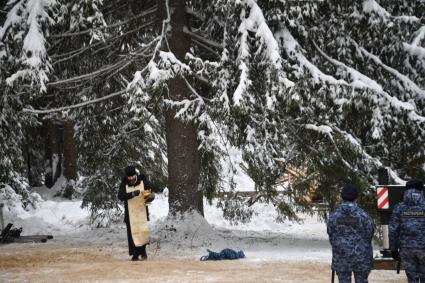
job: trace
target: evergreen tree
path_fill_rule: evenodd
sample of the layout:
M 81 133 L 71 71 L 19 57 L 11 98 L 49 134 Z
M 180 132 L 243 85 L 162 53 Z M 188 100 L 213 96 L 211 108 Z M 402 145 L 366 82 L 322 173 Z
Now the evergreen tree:
M 305 197 L 311 184 L 316 184 L 319 191 L 332 206 L 335 202 L 339 187 L 348 179 L 366 189 L 368 184 L 376 182 L 378 167 L 387 166 L 395 183 L 411 176 L 424 176 L 424 140 L 425 136 L 424 99 L 425 34 L 422 1 L 285 1 L 269 0 L 159 1 L 117 1 L 112 3 L 99 1 L 72 1 L 22 0 L 6 7 L 9 12 L 0 33 L 2 66 L 2 88 L 14 88 L 14 95 L 23 92 L 27 100 L 18 102 L 22 105 L 45 110 L 28 112 L 53 115 L 55 109 L 62 110 L 61 119 L 76 120 L 81 174 L 90 176 L 86 181 L 87 192 L 85 202 L 101 210 L 115 207 L 114 190 L 120 170 L 129 161 L 139 161 L 141 166 L 168 178 L 171 212 L 183 212 L 194 209 L 202 213 L 202 195 L 212 198 L 231 188 L 229 198 L 219 202 L 228 216 L 244 220 L 250 215 L 234 190 L 234 172 L 240 164 L 232 165 L 230 150 L 236 149 L 242 152 L 243 166 L 256 185 L 257 198 L 274 203 L 283 217 L 295 217 L 296 208 L 305 206 Z M 280 194 L 275 190 L 278 179 L 295 168 L 301 172 L 293 185 Z M 23 106 L 14 106 L 6 121 L 15 121 Z M 43 103 L 33 101 L 34 89 L 42 91 Z M 27 45 L 24 37 L 31 33 L 37 44 Z M 18 80 L 30 81 L 30 85 L 16 84 Z M 15 137 L 22 142 L 24 135 Z

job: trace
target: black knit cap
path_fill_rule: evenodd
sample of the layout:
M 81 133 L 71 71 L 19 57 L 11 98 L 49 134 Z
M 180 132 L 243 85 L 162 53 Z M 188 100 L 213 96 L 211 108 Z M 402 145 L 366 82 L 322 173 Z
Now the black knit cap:
M 125 168 L 125 173 L 127 177 L 136 175 L 137 174 L 136 169 L 136 167 L 132 165 L 130 165 Z
M 358 196 L 358 189 L 352 184 L 347 184 L 342 188 L 341 192 L 341 196 L 343 200 L 348 201 L 354 201 Z
M 423 182 L 419 179 L 411 178 L 406 184 L 406 189 L 410 189 L 423 190 Z

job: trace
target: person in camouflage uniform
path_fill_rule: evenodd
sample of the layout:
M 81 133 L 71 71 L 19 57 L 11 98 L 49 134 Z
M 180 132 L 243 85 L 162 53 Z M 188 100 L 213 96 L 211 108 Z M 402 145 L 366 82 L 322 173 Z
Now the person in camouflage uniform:
M 331 214 L 327 226 L 327 231 L 332 248 L 332 270 L 336 272 L 340 283 L 345 283 L 350 282 L 353 271 L 356 283 L 368 283 L 368 276 L 373 266 L 373 260 L 372 239 L 374 232 L 374 226 L 372 218 L 354 202 L 358 195 L 358 189 L 353 184 L 346 184 L 341 191 L 341 197 L 343 201 Z
M 390 248 L 394 259 L 401 260 L 407 276 L 409 283 L 418 282 L 425 283 L 425 200 L 422 192 L 423 188 L 423 181 L 416 179 L 411 179 L 406 184 L 406 190 L 404 194 L 403 202 L 399 203 L 394 209 L 389 222 L 389 230 Z

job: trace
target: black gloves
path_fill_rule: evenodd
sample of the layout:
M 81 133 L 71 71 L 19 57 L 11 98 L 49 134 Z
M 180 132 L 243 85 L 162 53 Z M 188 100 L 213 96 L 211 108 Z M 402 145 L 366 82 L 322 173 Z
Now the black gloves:
M 398 249 L 393 250 L 391 251 L 391 255 L 394 260 L 399 261 L 400 259 L 400 255 Z
M 132 192 L 133 197 L 138 196 L 140 194 L 140 190 L 136 190 Z

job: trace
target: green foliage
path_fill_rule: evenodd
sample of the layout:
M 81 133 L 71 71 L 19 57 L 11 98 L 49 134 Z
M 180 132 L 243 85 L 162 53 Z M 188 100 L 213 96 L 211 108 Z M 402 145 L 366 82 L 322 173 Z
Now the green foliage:
M 279 219 L 296 218 L 296 212 L 310 210 L 306 197 L 314 187 L 332 209 L 338 201 L 339 189 L 345 182 L 353 182 L 363 190 L 360 203 L 372 206 L 373 193 L 367 188 L 377 180 L 377 168 L 384 166 L 390 168 L 394 176 L 405 178 L 412 176 L 425 176 L 425 84 L 424 39 L 420 31 L 423 26 L 424 1 L 309 1 L 245 0 L 185 1 L 192 47 L 184 62 L 176 62 L 167 48 L 165 37 L 159 37 L 161 30 L 155 1 L 124 1 L 112 2 L 74 0 L 46 7 L 49 17 L 39 18 L 39 32 L 46 40 L 47 54 L 38 54 L 41 63 L 35 67 L 24 63 L 23 37 L 28 29 L 25 13 L 1 39 L 0 56 L 1 125 L 0 152 L 5 156 L 0 163 L 0 182 L 9 183 L 22 177 L 24 160 L 22 150 L 13 144 L 23 144 L 25 128 L 38 125 L 36 119 L 19 115 L 24 107 L 53 108 L 97 100 L 79 109 L 48 115 L 76 121 L 80 173 L 85 179 L 84 206 L 90 207 L 94 216 L 117 208 L 116 191 L 122 169 L 129 163 L 137 163 L 156 182 L 164 185 L 167 174 L 166 146 L 163 107 L 176 107 L 179 111 L 179 118 L 197 124 L 202 169 L 200 179 L 201 187 L 209 202 L 225 190 L 231 190 L 230 194 L 219 202 L 227 218 L 245 221 L 252 215 L 246 205 L 234 192 L 234 167 L 224 165 L 232 157 L 229 148 L 240 151 L 244 160 L 239 164 L 254 182 L 258 198 L 274 204 L 280 214 Z M 186 77 L 191 90 L 187 100 L 175 105 L 169 101 L 167 79 L 177 75 Z M 284 188 L 277 186 L 278 181 L 293 168 L 303 172 Z M 6 85 L 4 80 L 21 70 L 26 70 L 26 77 L 21 74 L 15 81 L 31 84 Z M 103 100 L 105 95 L 129 89 L 126 95 Z M 49 75 L 48 92 L 37 94 L 46 84 Z

